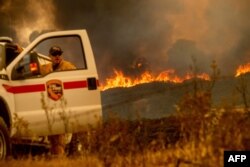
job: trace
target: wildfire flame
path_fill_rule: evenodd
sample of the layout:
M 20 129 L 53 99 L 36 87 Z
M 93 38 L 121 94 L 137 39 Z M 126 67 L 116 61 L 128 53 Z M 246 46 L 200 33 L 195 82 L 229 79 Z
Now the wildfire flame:
M 188 73 L 183 77 L 178 77 L 180 76 L 176 75 L 175 70 L 171 69 L 162 72 L 157 75 L 152 74 L 151 72 L 147 71 L 143 73 L 138 77 L 133 78 L 133 77 L 126 76 L 122 71 L 118 70 L 114 70 L 114 76 L 106 79 L 106 83 L 105 84 L 101 84 L 101 90 L 104 90 L 117 87 L 131 87 L 140 84 L 154 82 L 156 81 L 165 82 L 181 83 L 184 81 L 195 77 L 193 74 L 189 73 Z M 196 75 L 196 77 L 205 80 L 210 80 L 210 78 L 208 74 L 203 73 L 201 74 Z
M 154 74 L 148 71 L 147 71 L 143 73 L 139 76 L 138 77 L 134 77 L 126 76 L 122 71 L 114 69 L 114 76 L 109 78 L 107 78 L 105 83 L 100 85 L 102 91 L 112 88 L 119 87 L 131 87 L 140 84 L 154 82 L 156 81 L 160 82 L 164 82 L 181 83 L 186 80 L 188 80 L 194 78 L 194 77 L 205 80 L 210 80 L 210 76 L 208 74 L 204 73 L 199 74 L 195 75 L 191 73 L 187 73 L 184 77 L 181 77 L 176 74 L 175 70 L 171 69 L 162 72 L 157 75 Z M 250 72 L 250 63 L 247 63 L 247 64 L 239 66 L 236 71 L 235 77 L 237 77 L 243 74 L 248 73 Z
M 243 74 L 250 72 L 250 63 L 248 63 L 244 65 L 240 65 L 237 69 L 236 72 L 235 77 L 237 77 Z

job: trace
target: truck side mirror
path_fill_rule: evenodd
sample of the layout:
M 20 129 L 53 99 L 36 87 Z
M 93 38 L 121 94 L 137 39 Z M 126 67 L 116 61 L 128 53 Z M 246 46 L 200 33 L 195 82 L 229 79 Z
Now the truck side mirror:
M 37 56 L 38 55 L 34 52 L 27 55 L 25 55 L 21 61 L 19 61 L 15 67 L 12 72 L 12 79 L 14 80 L 23 79 L 35 76 L 39 74 L 39 65 Z

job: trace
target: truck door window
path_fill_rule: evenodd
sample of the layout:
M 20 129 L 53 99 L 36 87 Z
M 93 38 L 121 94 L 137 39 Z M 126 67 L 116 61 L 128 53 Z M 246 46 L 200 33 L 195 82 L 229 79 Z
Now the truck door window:
M 47 57 L 47 59 L 50 59 L 49 55 L 49 51 L 52 46 L 59 46 L 63 52 L 61 56 L 62 56 L 63 60 L 70 62 L 76 66 L 76 69 L 86 69 L 87 67 L 86 68 L 85 56 L 84 51 L 82 47 L 82 42 L 80 37 L 76 36 L 61 36 L 59 37 L 49 38 L 43 41 L 36 46 L 33 50 L 39 54 L 39 55 Z
M 56 70 L 48 70 L 47 66 L 51 69 L 52 65 L 52 57 L 50 53 L 50 50 L 52 46 L 59 46 L 63 52 L 62 57 L 62 59 L 73 64 L 75 68 L 69 70 L 74 70 L 85 69 L 87 68 L 86 64 L 84 51 L 82 47 L 82 42 L 80 37 L 75 35 L 73 36 L 62 36 L 50 38 L 48 38 L 42 41 L 35 46 L 32 50 L 27 53 L 24 57 L 16 66 L 12 76 L 13 76 L 12 79 L 23 79 L 25 78 L 18 76 L 20 75 L 20 70 L 29 70 L 25 72 L 30 74 L 28 75 L 24 75 L 26 79 L 28 78 L 32 78 L 43 77 L 48 74 L 52 72 L 57 72 Z M 28 60 L 33 60 L 29 62 L 30 64 L 26 63 L 29 61 L 24 61 L 25 59 Z M 40 70 L 38 71 L 31 71 L 33 70 Z M 63 71 L 64 71 L 68 69 L 63 69 Z M 44 69 L 45 66 L 45 71 Z

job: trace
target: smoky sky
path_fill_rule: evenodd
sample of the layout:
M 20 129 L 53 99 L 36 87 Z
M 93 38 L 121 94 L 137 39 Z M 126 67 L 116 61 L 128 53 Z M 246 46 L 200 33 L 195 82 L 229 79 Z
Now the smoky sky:
M 75 29 L 87 29 L 95 56 L 98 70 L 101 80 L 103 80 L 112 74 L 114 68 L 119 69 L 127 73 L 133 71 L 134 63 L 141 59 L 149 65 L 147 69 L 156 73 L 171 68 L 175 69 L 179 73 L 184 73 L 189 70 L 193 56 L 197 61 L 198 69 L 202 72 L 209 72 L 211 62 L 215 59 L 223 75 L 233 75 L 237 67 L 241 64 L 247 63 L 250 58 L 250 22 L 249 18 L 250 14 L 250 1 L 246 0 L 182 0 L 109 0 L 73 0 L 69 1 L 53 0 L 44 1 L 40 0 L 35 1 L 42 4 L 40 8 L 36 5 L 36 9 L 27 8 L 28 4 L 33 0 L 10 0 L 6 6 L 6 1 L 0 0 L 0 12 L 1 24 L 0 35 L 5 35 L 12 36 L 18 40 L 17 29 L 13 29 L 21 19 L 26 22 L 20 28 L 28 27 L 30 22 L 41 19 L 46 13 L 47 23 L 48 27 L 37 30 L 35 27 L 33 31 L 47 31 L 47 29 L 58 29 L 62 30 Z M 44 10 L 44 14 L 38 15 L 34 14 L 34 12 Z M 51 2 L 48 5 L 53 7 L 47 9 L 45 2 Z
M 167 63 L 166 56 L 163 60 L 160 56 L 166 53 L 161 53 L 168 43 L 167 38 L 163 40 L 162 36 L 166 36 L 171 30 L 171 25 L 166 22 L 159 23 L 163 26 L 157 26 L 157 22 L 161 21 L 152 17 L 154 9 L 154 7 L 149 5 L 143 1 L 126 0 L 114 1 L 103 0 L 87 1 L 80 1 L 73 4 L 68 1 L 62 3 L 60 0 L 56 1 L 59 11 L 57 16 L 59 24 L 68 29 L 72 29 L 81 27 L 87 29 L 97 58 L 97 63 L 102 75 L 111 75 L 113 69 L 121 69 L 126 73 L 130 72 L 134 62 L 142 57 L 146 57 L 147 61 L 153 66 L 160 63 Z M 68 7 L 72 5 L 72 9 Z M 167 7 L 171 11 L 171 7 Z

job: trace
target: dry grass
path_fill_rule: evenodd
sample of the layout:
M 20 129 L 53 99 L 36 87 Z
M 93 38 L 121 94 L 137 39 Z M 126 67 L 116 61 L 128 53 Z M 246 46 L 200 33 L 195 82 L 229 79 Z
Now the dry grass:
M 82 142 L 84 150 L 81 155 L 73 157 L 48 158 L 47 156 L 41 156 L 15 160 L 8 160 L 0 162 L 0 166 L 18 166 L 22 165 L 22 167 L 38 166 L 66 166 L 89 166 L 93 167 L 97 166 L 126 167 L 143 166 L 141 167 L 162 166 L 184 167 L 187 166 L 218 167 L 223 166 L 223 150 L 250 150 L 250 134 L 247 129 L 250 125 L 250 117 L 248 113 L 242 112 L 236 112 L 233 107 L 228 108 L 223 106 L 219 108 L 212 108 L 210 94 L 202 92 L 194 95 L 186 95 L 180 102 L 175 115 L 157 120 L 149 120 L 127 121 L 112 118 L 95 129 L 90 130 L 79 134 L 80 141 Z

